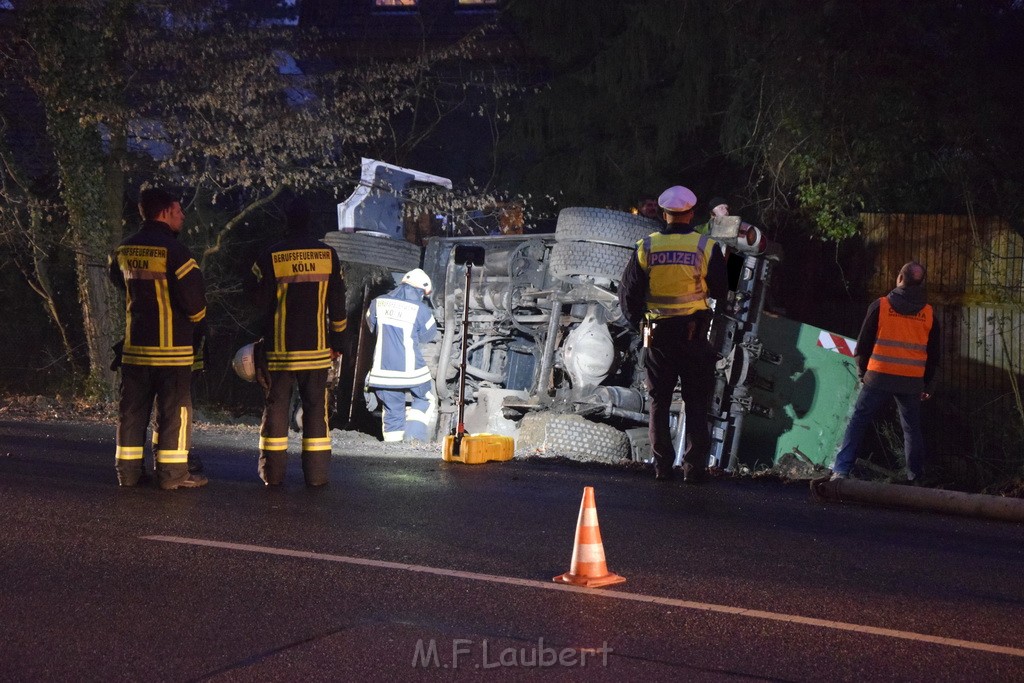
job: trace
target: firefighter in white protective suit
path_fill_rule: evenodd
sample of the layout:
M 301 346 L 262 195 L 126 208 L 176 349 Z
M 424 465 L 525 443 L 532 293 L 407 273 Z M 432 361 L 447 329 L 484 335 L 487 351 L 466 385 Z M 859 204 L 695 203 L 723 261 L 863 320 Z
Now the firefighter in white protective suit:
M 430 308 L 424 299 L 432 290 L 431 280 L 423 270 L 417 268 L 405 274 L 397 288 L 374 299 L 367 312 L 367 321 L 370 331 L 377 333 L 372 367 L 366 378 L 366 386 L 374 391 L 383 407 L 383 441 L 390 442 L 409 440 L 429 440 L 428 426 L 436 416 L 436 397 L 432 390 L 431 375 L 422 355 L 422 346 L 435 340 L 438 334 L 437 325 Z M 407 395 L 411 397 L 411 404 L 407 407 Z

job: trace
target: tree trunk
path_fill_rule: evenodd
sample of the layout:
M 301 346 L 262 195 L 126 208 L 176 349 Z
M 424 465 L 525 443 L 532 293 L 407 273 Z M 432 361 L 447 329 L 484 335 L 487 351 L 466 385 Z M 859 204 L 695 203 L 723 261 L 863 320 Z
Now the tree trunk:
M 59 129 L 63 144 L 56 146 L 61 178 L 61 195 L 68 209 L 70 228 L 76 252 L 76 279 L 89 364 L 89 382 L 91 390 L 99 397 L 109 399 L 114 395 L 115 373 L 110 370 L 111 348 L 120 337 L 123 329 L 123 314 L 114 303 L 118 299 L 107 277 L 107 256 L 121 238 L 122 215 L 119 209 L 114 217 L 112 206 L 121 204 L 113 197 L 123 195 L 123 173 L 121 167 L 125 144 L 123 132 L 111 134 L 109 155 L 103 155 L 101 139 L 95 130 L 81 128 L 64 117 L 51 123 L 51 130 Z
M 125 306 L 123 299 L 110 282 L 107 273 L 106 258 L 123 238 L 125 217 L 125 159 L 127 152 L 127 138 L 125 128 L 119 127 L 111 131 L 109 146 L 109 155 L 105 158 L 104 171 L 105 190 L 104 197 L 104 221 L 102 231 L 106 241 L 103 252 L 103 267 L 100 276 L 104 306 L 103 327 L 101 333 L 103 348 L 109 361 L 111 355 L 110 348 L 124 336 Z M 112 395 L 115 388 L 116 376 L 114 372 L 109 370 L 109 362 L 103 364 L 104 384 Z
M 113 395 L 114 374 L 110 369 L 110 349 L 114 343 L 114 334 L 111 322 L 111 310 L 110 301 L 113 297 L 112 289 L 106 281 L 104 268 L 96 262 L 96 256 L 89 253 L 80 253 L 76 258 L 76 274 L 83 319 L 83 331 L 85 335 L 88 353 L 90 384 L 99 397 L 108 398 Z

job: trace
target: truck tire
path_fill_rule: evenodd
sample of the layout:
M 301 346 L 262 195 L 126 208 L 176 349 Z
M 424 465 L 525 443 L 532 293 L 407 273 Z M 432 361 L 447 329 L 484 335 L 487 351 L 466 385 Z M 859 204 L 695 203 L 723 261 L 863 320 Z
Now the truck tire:
M 335 249 L 340 260 L 344 262 L 369 264 L 389 268 L 395 271 L 408 271 L 420 266 L 421 256 L 421 247 L 406 241 L 364 233 L 346 233 L 339 231 L 329 231 L 322 240 Z
M 557 220 L 555 234 L 557 241 L 583 241 L 634 248 L 637 242 L 652 233 L 658 231 L 660 226 L 658 222 L 648 218 L 623 212 L 599 208 L 569 207 L 560 211 Z
M 593 422 L 578 415 L 543 412 L 529 413 L 522 419 L 517 437 L 520 448 L 541 452 L 548 456 L 563 456 L 574 460 L 617 464 L 630 460 L 630 443 L 623 432 L 609 425 Z
M 585 277 L 596 277 L 619 281 L 623 271 L 633 252 L 633 248 L 613 245 L 587 242 L 557 242 L 551 247 L 550 255 L 549 270 L 553 276 L 559 279 L 572 281 Z

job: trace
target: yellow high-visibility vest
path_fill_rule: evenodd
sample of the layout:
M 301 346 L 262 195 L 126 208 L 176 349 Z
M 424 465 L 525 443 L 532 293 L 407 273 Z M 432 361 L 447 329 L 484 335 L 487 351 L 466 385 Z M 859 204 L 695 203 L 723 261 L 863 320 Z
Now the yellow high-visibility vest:
M 639 265 L 648 274 L 647 311 L 646 316 L 648 320 L 689 315 L 708 308 L 705 278 L 716 242 L 707 236 L 692 232 L 683 234 L 658 232 L 650 235 L 637 243 L 637 257 Z

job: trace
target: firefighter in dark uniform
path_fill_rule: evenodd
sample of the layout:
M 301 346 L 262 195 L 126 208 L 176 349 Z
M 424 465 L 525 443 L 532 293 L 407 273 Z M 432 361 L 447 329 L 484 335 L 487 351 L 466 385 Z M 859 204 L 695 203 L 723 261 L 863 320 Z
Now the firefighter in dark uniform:
M 713 239 L 695 232 L 691 227 L 697 198 L 688 188 L 674 185 L 658 198 L 666 220 L 665 228 L 638 242 L 636 248 L 622 275 L 619 294 L 621 308 L 629 323 L 638 330 L 644 325 L 646 382 L 650 397 L 649 416 L 649 434 L 655 460 L 656 478 L 663 481 L 671 479 L 674 454 L 670 428 L 670 410 L 677 380 L 685 406 L 686 423 L 690 446 L 683 459 L 684 481 L 698 484 L 705 476 L 711 443 L 707 420 L 714 383 L 716 354 L 707 337 L 712 315 L 707 298 L 724 300 L 728 293 L 726 262 Z
M 127 238 L 115 249 L 110 258 L 109 275 L 115 286 L 126 290 L 126 330 L 120 357 L 121 377 L 116 455 L 116 469 L 120 486 L 136 486 L 143 475 L 143 457 L 146 433 L 155 399 L 156 411 L 154 445 L 157 480 L 162 489 L 195 488 L 205 485 L 208 479 L 198 474 L 190 474 L 187 467 L 192 417 L 191 383 L 196 329 L 205 325 L 206 307 L 205 288 L 202 273 L 188 249 L 175 239 L 185 220 L 179 201 L 162 189 L 145 189 L 140 195 L 139 209 L 144 221 L 139 231 Z
M 207 363 L 207 327 L 205 319 L 195 328 L 193 342 L 194 360 L 191 367 L 192 373 L 192 392 L 193 402 L 201 390 L 196 386 L 200 384 L 204 389 L 206 384 L 199 379 L 204 376 Z M 192 433 L 190 429 L 190 438 L 188 444 L 188 457 L 187 468 L 189 473 L 200 473 L 205 469 L 202 461 L 193 448 L 191 437 Z M 155 453 L 159 439 L 159 432 L 155 427 L 152 436 L 153 449 Z M 143 480 L 148 480 L 148 473 L 143 472 Z M 175 238 L 179 237 L 179 233 L 175 233 Z
M 286 217 L 288 236 L 262 254 L 256 261 L 246 279 L 246 288 L 253 296 L 262 316 L 263 351 L 257 354 L 258 376 L 265 392 L 265 407 L 261 426 L 259 475 L 267 486 L 280 485 L 285 477 L 291 393 L 297 382 L 302 406 L 302 466 L 306 484 L 313 487 L 327 484 L 331 451 L 328 423 L 328 369 L 341 352 L 346 326 L 345 288 L 336 251 L 310 234 L 311 216 L 309 207 L 301 200 L 294 200 L 288 208 Z

